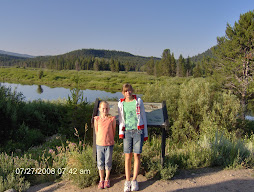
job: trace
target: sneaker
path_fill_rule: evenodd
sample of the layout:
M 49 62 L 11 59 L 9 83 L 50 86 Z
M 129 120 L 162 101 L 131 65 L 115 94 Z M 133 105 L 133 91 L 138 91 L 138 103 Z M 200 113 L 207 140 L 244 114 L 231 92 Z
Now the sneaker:
M 131 191 L 138 191 L 139 189 L 138 182 L 136 180 L 132 180 L 134 181 L 131 181 Z
M 104 184 L 104 188 L 110 188 L 110 180 L 105 180 Z
M 98 185 L 98 189 L 104 189 L 104 181 L 100 181 Z
M 124 192 L 130 192 L 131 190 L 131 182 L 129 181 L 125 181 L 124 186 Z

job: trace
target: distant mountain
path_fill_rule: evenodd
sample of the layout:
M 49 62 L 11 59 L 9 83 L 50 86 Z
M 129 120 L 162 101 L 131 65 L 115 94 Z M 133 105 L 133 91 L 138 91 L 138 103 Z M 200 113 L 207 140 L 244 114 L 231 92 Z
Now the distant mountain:
M 195 56 L 194 56 L 190 58 L 192 62 L 196 63 L 200 61 L 203 61 L 201 60 L 205 57 L 209 57 L 213 58 L 214 56 L 212 52 L 212 49 L 216 46 L 212 47 L 204 52 Z
M 35 56 L 28 55 L 26 54 L 22 54 L 10 52 L 5 51 L 1 50 L 0 49 L 0 54 L 4 55 L 8 55 L 13 56 L 25 58 L 34 58 Z
M 126 52 L 113 50 L 91 49 L 83 49 L 79 50 L 75 50 L 64 54 L 52 56 L 40 56 L 36 57 L 29 55 L 9 52 L 0 50 L 0 66 L 13 66 L 15 65 L 33 67 L 43 67 L 41 66 L 60 69 L 75 69 L 75 62 L 81 63 L 85 66 L 88 62 L 90 66 L 86 67 L 86 69 L 92 69 L 96 58 L 98 58 L 100 62 L 109 63 L 111 59 L 119 61 L 121 65 L 125 65 L 128 63 L 132 69 L 136 69 L 140 70 L 142 66 L 144 66 L 150 59 L 150 57 L 139 56 Z M 204 52 L 190 58 L 193 63 L 198 63 L 196 62 L 202 61 L 203 57 L 214 57 L 212 53 L 212 47 Z M 160 60 L 161 58 L 154 57 L 155 60 Z
M 77 50 L 69 52 L 64 54 L 52 56 L 40 56 L 33 58 L 31 58 L 22 63 L 20 66 L 24 65 L 25 62 L 27 67 L 40 67 L 42 66 L 46 68 L 59 69 L 59 70 L 64 69 L 75 69 L 76 65 L 80 65 L 81 69 L 88 70 L 86 69 L 93 70 L 95 61 L 99 62 L 99 70 L 110 70 L 109 64 L 113 62 L 116 64 L 118 61 L 120 65 L 120 70 L 124 70 L 127 66 L 131 70 L 137 70 L 137 71 L 141 70 L 141 67 L 145 65 L 150 59 L 150 57 L 137 56 L 127 52 L 112 50 L 90 49 L 80 49 L 82 50 Z M 153 58 L 156 60 L 160 60 L 160 58 Z

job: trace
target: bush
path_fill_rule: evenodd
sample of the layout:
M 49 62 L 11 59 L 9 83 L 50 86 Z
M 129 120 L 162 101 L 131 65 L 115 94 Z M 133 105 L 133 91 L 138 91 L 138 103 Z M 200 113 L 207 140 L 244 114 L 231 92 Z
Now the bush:
M 143 151 L 141 157 L 141 171 L 145 172 L 145 176 L 150 179 L 150 178 L 154 178 L 167 180 L 173 177 L 177 171 L 178 165 L 173 162 L 172 159 L 168 158 L 168 156 L 165 157 L 164 166 L 163 168 L 161 164 L 160 153 L 161 147 L 160 143 L 161 141 L 160 137 L 156 138 L 158 137 L 153 136 L 150 142 L 145 142 L 143 147 Z
M 250 152 L 246 147 L 243 141 L 239 140 L 232 140 L 228 139 L 222 134 L 218 134 L 218 132 L 217 131 L 215 136 L 214 141 L 211 142 L 212 156 L 212 165 L 215 166 L 231 167 L 234 168 L 241 166 L 241 165 L 246 163 L 246 160 L 250 157 L 251 153 Z
M 125 165 L 123 149 L 123 143 L 115 143 L 113 150 L 112 164 L 112 168 L 111 173 L 114 174 L 123 174 L 125 171 Z
M 62 176 L 67 179 L 70 180 L 76 185 L 81 188 L 87 187 L 96 183 L 97 182 L 99 177 L 97 168 L 96 163 L 93 157 L 93 151 L 92 147 L 87 146 L 84 150 L 81 151 L 75 150 L 69 153 L 67 163 L 66 169 L 66 173 Z
M 14 189 L 19 192 L 27 190 L 30 186 L 30 184 L 29 182 L 24 180 L 26 178 L 19 176 L 21 175 L 17 175 L 13 172 L 9 174 L 4 179 L 1 175 L 0 178 L 0 192 L 2 192 L 9 189 Z
M 234 94 L 220 90 L 219 90 L 214 83 L 202 78 L 194 78 L 196 79 L 187 78 L 181 81 L 177 78 L 170 78 L 167 83 L 162 85 L 158 83 L 152 85 L 148 85 L 143 97 L 144 101 L 149 102 L 159 102 L 166 101 L 168 114 L 171 127 L 172 137 L 175 142 L 184 142 L 190 140 L 198 140 L 201 135 L 213 135 L 216 130 L 225 131 L 237 131 L 233 128 L 237 126 L 237 117 L 240 111 L 240 102 Z

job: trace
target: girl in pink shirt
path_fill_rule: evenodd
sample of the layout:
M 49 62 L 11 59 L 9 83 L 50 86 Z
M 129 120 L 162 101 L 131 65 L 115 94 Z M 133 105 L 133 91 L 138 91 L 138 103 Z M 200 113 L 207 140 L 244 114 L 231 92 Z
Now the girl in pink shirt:
M 116 127 L 116 121 L 115 117 L 110 115 L 109 112 L 109 104 L 105 101 L 101 101 L 99 107 L 99 109 L 100 115 L 94 117 L 94 123 L 96 138 L 97 160 L 97 164 L 99 171 L 100 181 L 98 187 L 99 189 L 108 188 L 110 187 L 110 182 L 109 178 L 110 174 L 110 171 L 112 167 L 112 158 L 114 142 L 114 139 Z M 104 167 L 106 171 L 106 176 L 104 181 Z

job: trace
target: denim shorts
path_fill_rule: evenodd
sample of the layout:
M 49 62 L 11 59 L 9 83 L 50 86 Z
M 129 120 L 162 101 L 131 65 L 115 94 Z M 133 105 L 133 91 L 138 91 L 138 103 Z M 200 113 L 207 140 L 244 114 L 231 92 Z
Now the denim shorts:
M 125 138 L 123 139 L 124 153 L 130 153 L 134 152 L 134 153 L 138 154 L 142 153 L 142 148 L 144 140 L 144 131 L 143 129 L 139 130 L 138 129 L 134 129 L 132 130 L 126 130 L 125 133 Z
M 96 145 L 97 157 L 97 166 L 99 170 L 104 170 L 104 166 L 106 170 L 111 170 L 112 168 L 112 159 L 113 149 L 113 145 L 109 146 L 102 146 Z

